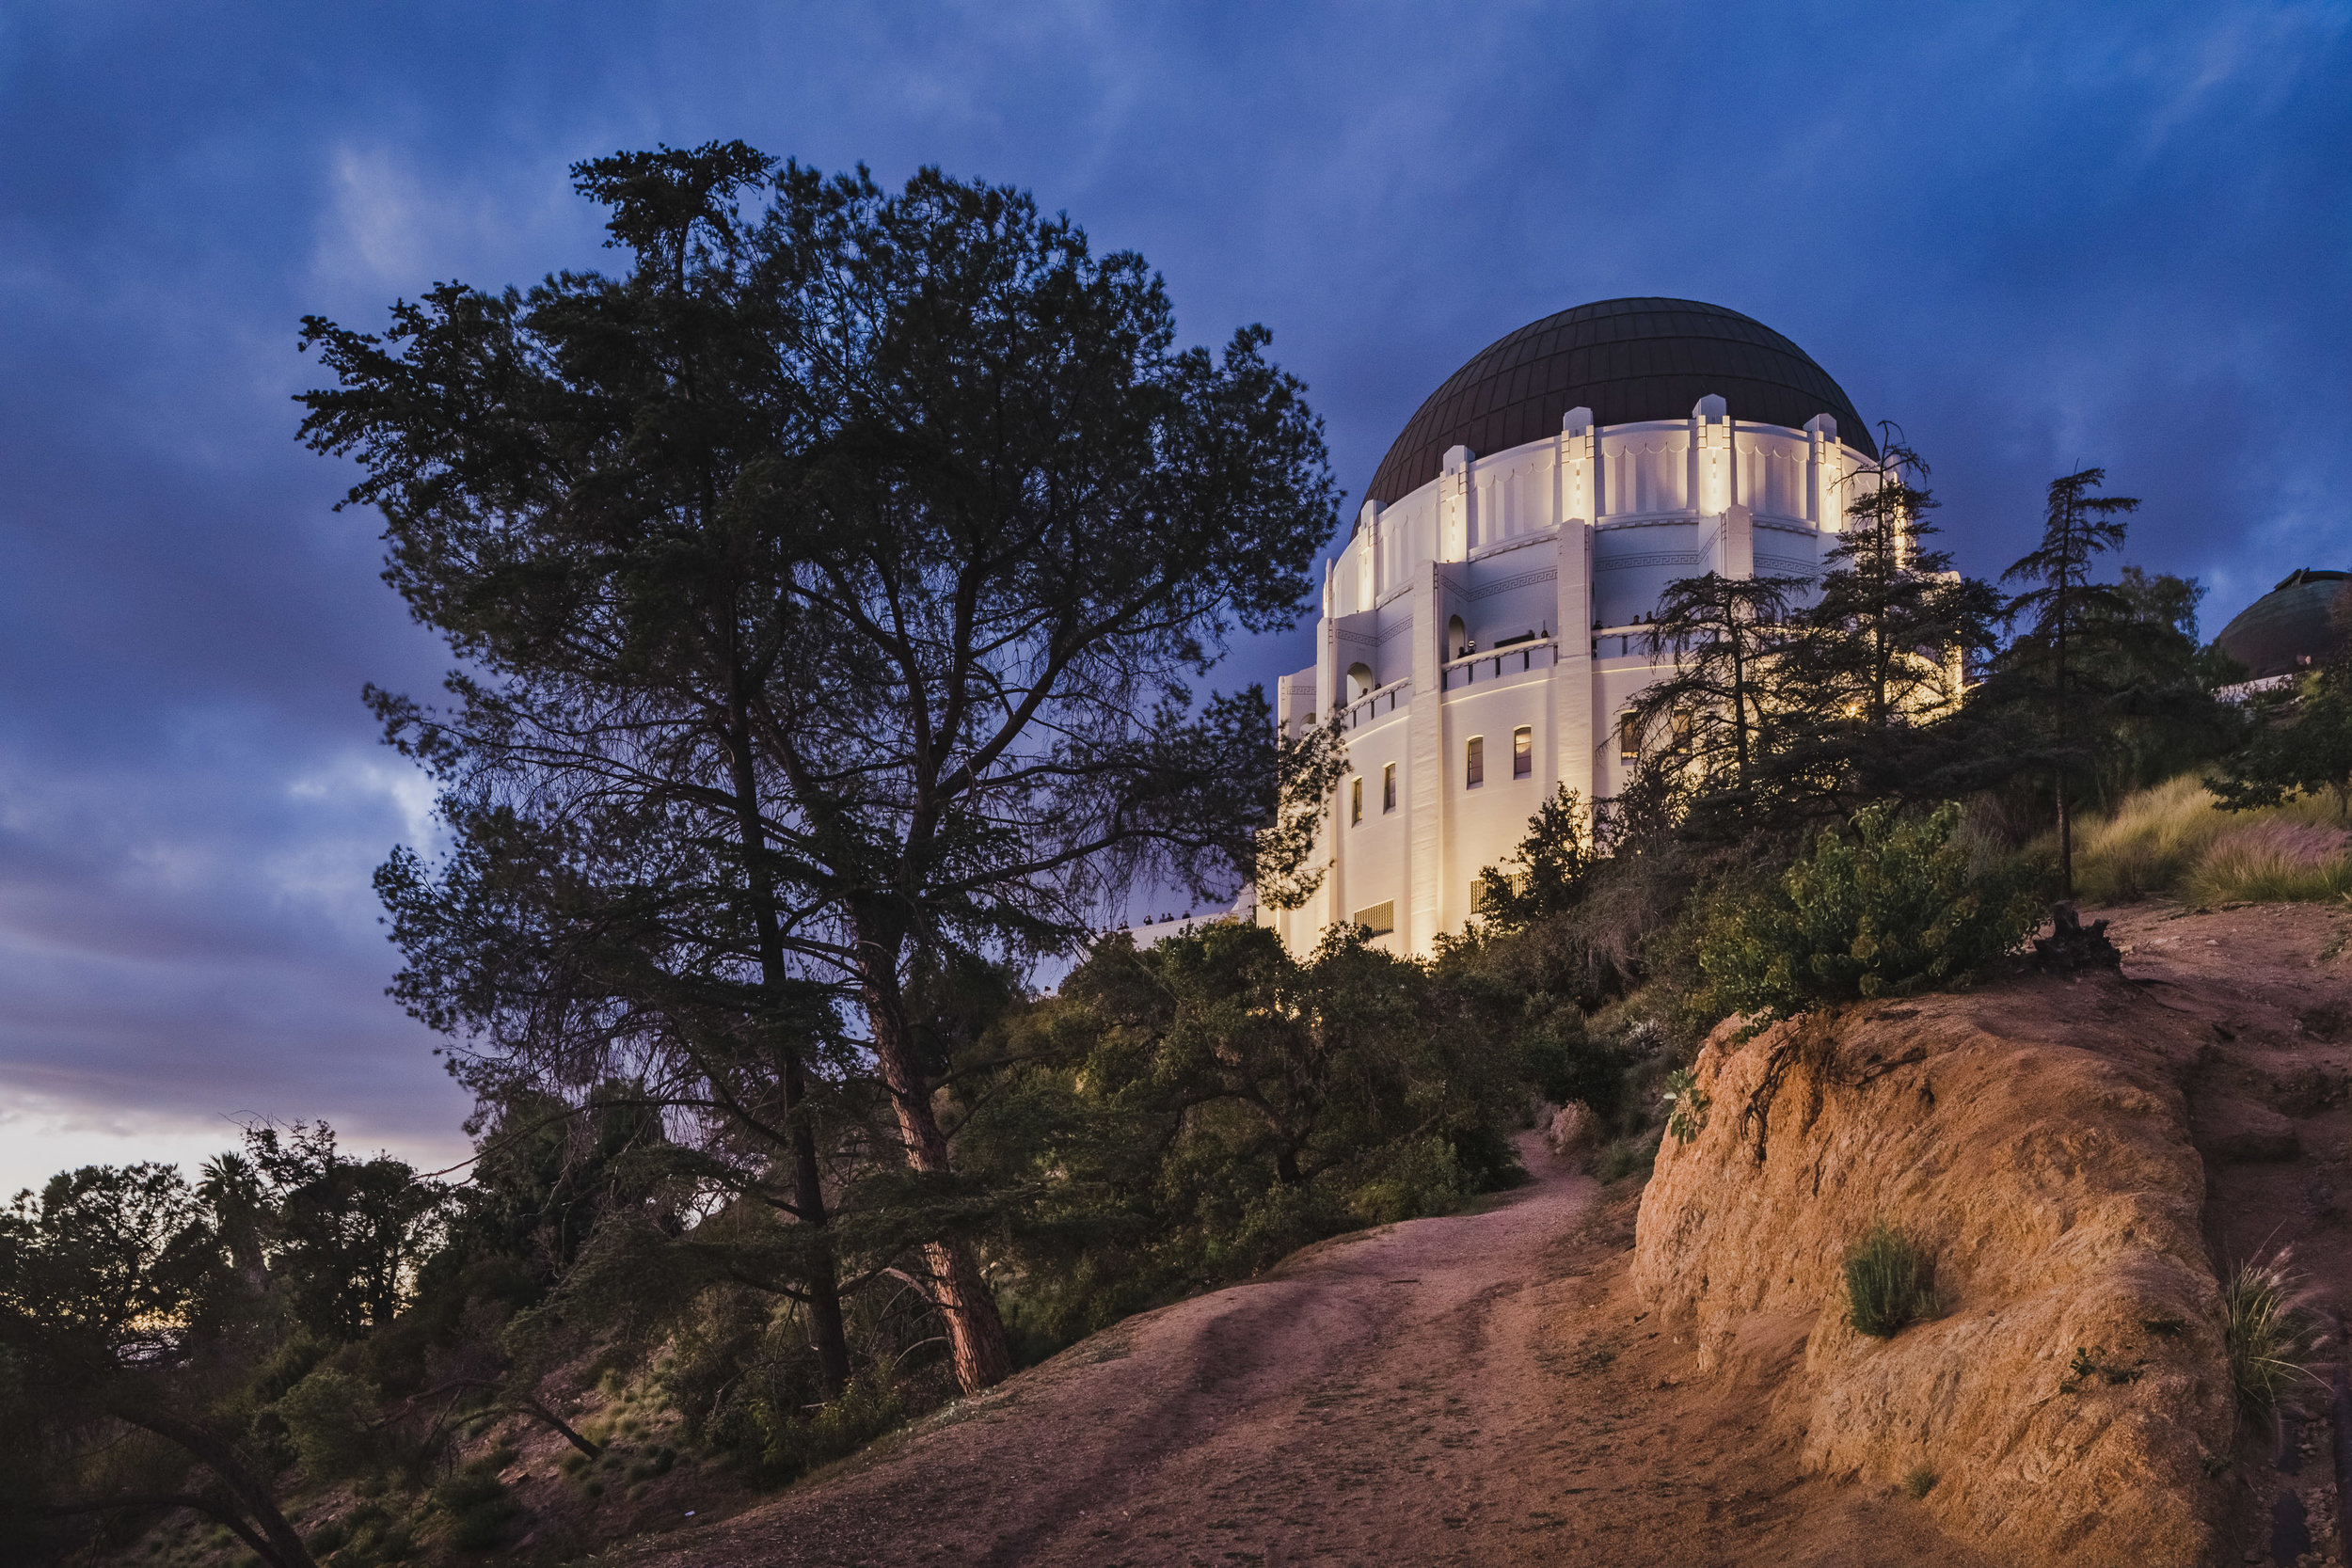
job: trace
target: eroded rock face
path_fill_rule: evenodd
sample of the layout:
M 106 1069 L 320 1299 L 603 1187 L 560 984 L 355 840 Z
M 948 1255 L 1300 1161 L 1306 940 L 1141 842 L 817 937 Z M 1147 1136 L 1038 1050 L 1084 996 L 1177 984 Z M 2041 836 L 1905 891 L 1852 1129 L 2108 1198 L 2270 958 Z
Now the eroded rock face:
M 1668 1139 L 1641 1206 L 1633 1279 L 1644 1299 L 1693 1344 L 1700 1373 L 1776 1379 L 1775 1410 L 1802 1426 L 1808 1466 L 1882 1485 L 1926 1470 L 1937 1479 L 1923 1503 L 1948 1530 L 2020 1563 L 2188 1565 L 2212 1560 L 2222 1498 L 2210 1472 L 2233 1439 L 2232 1398 L 2218 1331 L 2217 1287 L 2199 1233 L 2203 1175 L 2173 1075 L 2194 1049 L 2161 1008 L 2105 977 L 1880 1006 L 1780 1025 L 1744 1043 L 1719 1028 L 1694 1067 L 1711 1104 L 1704 1132 L 1686 1147 Z M 1882 1341 L 1846 1323 L 1843 1251 L 1882 1220 L 1902 1230 L 1931 1255 L 1943 1314 Z

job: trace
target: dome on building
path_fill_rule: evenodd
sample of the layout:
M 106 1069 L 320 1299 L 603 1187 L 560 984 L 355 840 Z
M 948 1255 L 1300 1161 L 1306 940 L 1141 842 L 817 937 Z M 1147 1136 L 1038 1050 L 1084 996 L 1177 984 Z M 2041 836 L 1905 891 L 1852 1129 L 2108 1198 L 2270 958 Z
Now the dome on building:
M 1568 409 L 1589 406 L 1601 426 L 1687 418 L 1699 399 L 1712 392 L 1724 397 L 1732 418 L 1799 429 L 1822 412 L 1834 416 L 1842 443 L 1876 457 L 1871 435 L 1838 385 L 1792 341 L 1752 319 L 1718 306 L 1679 299 L 1637 297 L 1585 304 L 1533 323 L 1495 341 L 1465 364 L 1426 399 L 1392 444 L 1366 490 L 1366 498 L 1389 506 L 1438 475 L 1444 452 L 1458 444 L 1482 456 L 1556 435 Z
M 2352 572 L 2299 569 L 2233 618 L 2215 639 L 2220 649 L 2249 670 L 2251 679 L 2262 679 L 2322 662 L 2343 646 L 2347 632 L 2330 614 L 2332 604 L 2352 586 Z

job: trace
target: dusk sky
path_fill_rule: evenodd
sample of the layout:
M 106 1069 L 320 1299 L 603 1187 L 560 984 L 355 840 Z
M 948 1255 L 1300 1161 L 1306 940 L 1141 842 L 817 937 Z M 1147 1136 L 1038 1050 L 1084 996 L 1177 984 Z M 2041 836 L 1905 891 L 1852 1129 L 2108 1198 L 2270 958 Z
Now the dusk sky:
M 770 152 L 898 182 L 922 163 L 1020 186 L 1164 272 L 1186 340 L 1215 342 L 1259 320 L 1324 417 L 1346 509 L 1422 396 L 1488 341 L 1560 308 L 1622 294 L 1682 295 L 1733 307 L 1788 335 L 1839 380 L 1867 420 L 1896 420 L 1932 462 L 1947 538 L 1969 571 L 1994 575 L 2030 545 L 2047 480 L 2090 463 L 2145 502 L 2124 558 L 2206 583 L 2205 635 L 2295 566 L 2352 563 L 2352 5 L 1724 5 L 730 7 L 723 4 L 149 5 L 15 0 L 0 12 L 0 1194 L 83 1160 L 195 1159 L 234 1143 L 239 1119 L 326 1117 L 354 1142 L 438 1165 L 462 1156 L 464 1101 L 383 989 L 393 968 L 368 877 L 395 843 L 430 843 L 430 790 L 376 739 L 360 687 L 432 688 L 440 652 L 378 578 L 377 520 L 330 509 L 352 474 L 296 445 L 294 394 L 320 378 L 294 345 L 306 311 L 373 328 L 390 301 L 451 277 L 491 288 L 612 260 L 567 166 L 612 150 L 739 136 Z M 1267 678 L 1311 657 L 1303 630 L 1238 646 L 1218 685 Z

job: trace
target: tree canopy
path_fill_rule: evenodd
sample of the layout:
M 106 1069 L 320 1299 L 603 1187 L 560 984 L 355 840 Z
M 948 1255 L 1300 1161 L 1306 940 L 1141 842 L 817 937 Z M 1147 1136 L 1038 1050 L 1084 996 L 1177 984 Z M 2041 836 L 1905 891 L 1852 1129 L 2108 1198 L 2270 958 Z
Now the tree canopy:
M 644 1081 L 711 1131 L 767 1148 L 744 1184 L 815 1236 L 800 1285 L 836 1381 L 844 1375 L 820 1117 L 847 1078 L 871 1076 L 908 1168 L 943 1182 L 953 1166 L 911 991 L 958 954 L 1017 963 L 1078 941 L 1112 892 L 1139 872 L 1210 881 L 1294 869 L 1262 861 L 1255 831 L 1276 819 L 1281 756 L 1262 693 L 1196 705 L 1186 681 L 1213 665 L 1229 632 L 1286 624 L 1336 514 L 1318 420 L 1250 326 L 1216 353 L 1179 346 L 1165 288 L 1136 254 L 1094 255 L 1082 230 L 1017 191 L 920 171 L 898 193 L 724 144 L 595 159 L 574 172 L 632 264 L 622 277 L 573 272 L 493 294 L 453 283 L 395 307 L 383 337 L 309 319 L 304 332 L 340 385 L 305 395 L 307 439 L 361 465 L 349 499 L 384 515 L 390 581 L 462 658 L 443 708 L 378 693 L 389 736 L 436 768 L 457 850 L 440 863 L 397 856 L 381 879 L 408 963 L 399 988 L 419 1016 L 463 1037 L 461 1067 L 487 1097 L 528 1084 L 570 1096 L 616 1074 Z M 988 1286 L 967 1242 L 942 1235 L 924 1262 L 970 1387 L 1009 1369 Z M 1299 835 L 1272 833 L 1264 847 L 1303 858 Z

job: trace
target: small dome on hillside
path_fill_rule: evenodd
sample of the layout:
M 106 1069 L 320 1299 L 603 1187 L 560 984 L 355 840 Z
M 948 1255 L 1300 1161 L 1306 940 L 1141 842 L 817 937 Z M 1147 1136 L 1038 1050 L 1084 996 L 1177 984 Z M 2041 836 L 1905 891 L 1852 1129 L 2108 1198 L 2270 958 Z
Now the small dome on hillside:
M 1823 412 L 1835 417 L 1841 442 L 1874 457 L 1878 451 L 1866 425 L 1836 381 L 1790 340 L 1744 315 L 1715 305 L 1672 298 L 1634 297 L 1581 305 L 1528 325 L 1482 350 L 1433 392 L 1405 426 L 1377 468 L 1365 496 L 1387 507 L 1438 476 L 1445 451 L 1459 444 L 1483 456 L 1557 434 L 1568 409 L 1589 406 L 1601 426 L 1685 418 L 1708 393 L 1724 397 L 1731 418 L 1798 428 Z
M 2343 646 L 2348 630 L 2344 622 L 2331 614 L 2331 610 L 2352 586 L 2352 572 L 2304 568 L 2297 570 L 2233 618 L 2215 639 L 2222 650 L 2249 669 L 2252 679 L 2263 679 L 2324 661 Z M 2352 603 L 2345 604 L 2346 613 L 2352 616 Z

